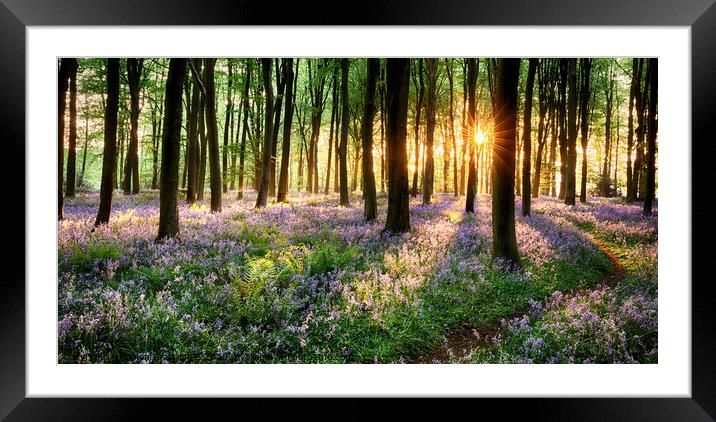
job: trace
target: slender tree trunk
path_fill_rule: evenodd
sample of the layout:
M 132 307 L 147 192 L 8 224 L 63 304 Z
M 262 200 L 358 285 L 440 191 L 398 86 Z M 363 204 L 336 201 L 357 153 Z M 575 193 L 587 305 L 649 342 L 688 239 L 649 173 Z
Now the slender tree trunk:
M 531 132 L 532 110 L 533 90 L 536 70 L 539 59 L 531 58 L 529 61 L 529 66 L 525 90 L 525 94 L 523 130 L 523 151 L 522 174 L 522 215 L 526 216 L 530 215 L 531 201 L 532 196 L 530 175 L 531 167 L 531 156 L 532 152 L 531 145 Z
M 290 139 L 293 116 L 293 97 L 294 81 L 293 58 L 284 59 L 285 83 L 286 84 L 285 91 L 286 92 L 284 118 L 281 165 L 277 198 L 277 202 L 287 202 L 289 165 L 291 138 Z
M 431 58 L 427 59 L 428 77 L 427 123 L 426 144 L 425 167 L 423 174 L 423 185 L 422 196 L 423 204 L 430 204 L 434 188 L 434 135 L 436 122 L 437 80 L 437 59 Z
M 272 139 L 271 152 L 271 158 L 268 197 L 276 197 L 276 171 L 277 153 L 278 137 L 280 126 L 281 109 L 283 98 L 285 94 L 286 86 L 284 71 L 279 64 L 279 59 L 275 59 L 277 90 L 274 108 L 274 118 Z
M 94 225 L 96 227 L 102 224 L 108 223 L 111 211 L 113 188 L 113 179 L 115 171 L 116 157 L 116 148 L 119 100 L 119 58 L 109 58 L 107 61 L 107 69 L 106 73 L 107 85 L 107 102 L 104 121 L 104 142 L 102 175 L 100 189 L 100 200 L 98 212 Z
M 591 59 L 584 57 L 581 61 L 581 80 L 580 97 L 581 103 L 580 107 L 581 115 L 580 121 L 581 125 L 582 168 L 581 172 L 580 195 L 580 202 L 586 203 L 587 199 L 586 193 L 587 179 L 587 150 L 589 138 L 588 133 L 589 126 L 588 122 L 591 70 Z
M 475 58 L 469 58 L 467 65 L 467 88 L 468 92 L 467 115 L 467 138 L 466 142 L 469 143 L 469 163 L 467 184 L 466 193 L 466 205 L 465 209 L 467 213 L 475 213 L 476 183 L 476 167 L 475 146 L 476 120 L 476 104 L 475 97 L 476 83 L 478 75 L 478 68 L 479 64 Z
M 387 61 L 386 81 L 387 87 L 387 132 L 386 130 L 388 152 L 387 156 L 388 162 L 388 206 L 385 230 L 396 233 L 406 232 L 410 230 L 409 207 L 409 201 L 406 142 L 407 130 L 407 114 L 410 71 L 410 59 L 389 59 Z
M 84 186 L 84 178 L 86 166 L 87 151 L 88 147 L 89 135 L 89 105 L 87 101 L 87 97 L 85 95 L 85 123 L 84 140 L 82 161 L 80 174 L 79 177 L 78 186 Z
M 63 169 L 64 165 L 64 146 L 65 124 L 66 99 L 68 87 L 68 80 L 71 66 L 68 59 L 61 59 L 58 72 L 58 220 L 63 220 L 63 195 L 64 173 Z
M 124 174 L 123 189 L 125 195 L 139 193 L 140 189 L 139 182 L 138 132 L 139 102 L 140 85 L 143 63 L 143 59 L 129 58 L 126 60 L 129 91 L 130 95 L 130 138 L 127 150 L 127 157 Z
M 210 181 L 211 199 L 211 212 L 220 212 L 222 209 L 222 182 L 218 138 L 215 94 L 214 81 L 214 68 L 216 59 L 206 58 L 204 69 L 204 82 L 206 90 L 206 102 L 205 106 L 208 150 L 209 156 Z
M 634 179 L 635 173 L 636 173 L 632 167 L 632 159 L 634 143 L 634 117 L 633 112 L 636 98 L 639 94 L 638 91 L 640 83 L 640 59 L 634 58 L 632 61 L 632 78 L 630 88 L 628 123 L 627 156 L 627 191 L 626 200 L 629 202 L 633 202 L 636 198 L 636 192 Z
M 265 207 L 267 203 L 268 187 L 270 176 L 271 145 L 272 141 L 273 126 L 273 108 L 274 104 L 273 89 L 271 79 L 272 66 L 271 59 L 261 59 L 263 80 L 265 93 L 265 99 L 266 103 L 265 108 L 264 140 L 263 149 L 261 171 L 261 176 L 256 204 L 256 208 L 260 208 Z
M 188 170 L 187 203 L 192 204 L 196 202 L 197 196 L 199 161 L 198 119 L 199 115 L 201 93 L 199 81 L 196 77 L 193 78 L 191 100 L 187 99 L 190 103 L 188 121 L 187 156 Z M 192 59 L 194 68 L 199 71 L 201 59 Z
M 417 96 L 418 94 L 416 105 L 414 135 L 415 133 L 415 148 L 414 152 L 415 162 L 415 169 L 413 176 L 411 194 L 412 197 L 416 197 L 418 188 L 418 178 L 420 166 L 420 139 L 419 135 L 421 112 L 424 95 L 423 68 L 423 58 L 418 59 L 418 74 L 419 86 Z
M 515 140 L 515 131 L 517 120 L 517 90 L 519 75 L 520 59 L 498 59 L 495 94 L 495 108 L 493 112 L 495 135 L 493 146 L 493 164 L 492 219 L 493 237 L 492 260 L 505 260 L 517 265 L 521 265 L 516 239 L 514 208 Z
M 643 212 L 645 216 L 651 216 L 652 212 L 653 202 L 655 198 L 656 156 L 657 149 L 656 146 L 656 141 L 658 125 L 657 114 L 658 90 L 658 58 L 650 58 L 648 70 L 649 100 L 648 109 L 648 131 L 647 144 L 648 154 L 647 161 L 646 190 L 644 199 Z
M 340 63 L 341 65 L 341 98 L 342 102 L 341 131 L 341 137 L 339 149 L 340 179 L 340 206 L 349 206 L 347 171 L 347 149 L 349 117 L 350 112 L 349 108 L 348 87 L 349 65 L 349 59 L 343 58 Z
M 199 121 L 198 125 L 200 144 L 200 151 L 199 164 L 197 188 L 197 200 L 199 201 L 204 199 L 205 184 L 206 178 L 207 150 L 207 145 L 206 126 L 207 122 L 206 115 L 206 97 L 203 93 L 200 97 L 200 104 L 198 117 Z M 202 66 L 204 62 L 202 58 Z
M 377 216 L 377 204 L 375 180 L 373 166 L 373 123 L 375 111 L 375 93 L 377 80 L 380 70 L 379 59 L 375 58 L 369 58 L 367 64 L 367 77 L 364 112 L 361 126 L 362 138 L 362 146 L 363 152 L 362 167 L 364 206 L 364 216 L 366 221 L 373 222 Z
M 569 59 L 559 59 L 560 73 L 560 103 L 558 117 L 560 129 L 559 130 L 560 168 L 560 181 L 559 194 L 558 198 L 563 201 L 566 197 L 566 189 L 568 153 L 567 118 L 567 87 Z
M 178 189 L 178 178 L 180 151 L 180 138 L 182 118 L 182 86 L 187 76 L 187 59 L 181 59 L 171 58 L 169 64 L 169 68 L 166 86 L 165 101 L 164 131 L 162 135 L 162 148 L 160 190 L 160 206 L 159 227 L 156 241 L 160 242 L 169 239 L 180 240 L 179 216 L 177 203 Z
M 68 152 L 66 190 L 65 197 L 75 197 L 76 173 L 76 151 L 77 129 L 77 103 L 76 98 L 77 90 L 76 86 L 77 72 L 77 59 L 67 59 L 70 61 L 69 80 L 70 103 L 69 105 L 70 123 Z
M 232 90 L 233 80 L 233 72 L 231 59 L 227 59 L 228 72 L 227 77 L 228 81 L 227 86 L 227 98 L 223 138 L 222 161 L 222 190 L 224 194 L 228 192 L 227 178 L 228 176 L 228 168 L 229 138 L 229 131 L 231 120 L 231 116 L 233 112 Z
M 577 133 L 577 96 L 576 73 L 576 58 L 568 59 L 568 87 L 569 87 L 567 124 L 568 128 L 567 165 L 565 201 L 565 205 L 575 205 L 576 189 L 576 167 L 577 153 L 576 149 Z
M 249 89 L 251 81 L 251 71 L 252 67 L 251 63 L 247 59 L 246 66 L 246 76 L 243 94 L 242 96 L 243 106 L 243 118 L 241 138 L 241 143 L 239 149 L 239 167 L 237 199 L 243 199 L 244 189 L 244 175 L 245 157 L 247 133 L 249 125 L 248 123 L 249 115 Z
M 337 139 L 338 135 L 337 130 L 334 131 L 337 116 L 338 104 L 337 105 L 338 97 L 338 68 L 334 66 L 332 85 L 332 100 L 331 117 L 328 142 L 328 154 L 326 175 L 324 191 L 325 196 L 329 193 L 330 183 L 333 144 L 334 134 Z

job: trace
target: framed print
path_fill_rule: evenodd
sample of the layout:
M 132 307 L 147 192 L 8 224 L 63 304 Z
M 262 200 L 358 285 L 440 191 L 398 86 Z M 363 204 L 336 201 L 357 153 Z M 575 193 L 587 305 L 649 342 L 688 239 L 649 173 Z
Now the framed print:
M 364 397 L 470 397 L 517 417 L 525 407 L 548 419 L 712 420 L 715 414 L 712 316 L 707 278 L 694 276 L 692 263 L 709 262 L 692 240 L 692 186 L 697 165 L 693 139 L 706 137 L 714 108 L 712 84 L 716 9 L 706 1 L 683 4 L 628 2 L 535 5 L 521 1 L 475 5 L 457 1 L 434 8 L 427 3 L 356 4 L 356 13 L 343 16 L 326 3 L 318 14 L 298 6 L 226 5 L 208 11 L 195 4 L 172 5 L 161 1 L 119 6 L 104 2 L 49 3 L 2 0 L 2 127 L 26 189 L 7 208 L 24 210 L 24 231 L 9 251 L 24 257 L 2 289 L 3 340 L 1 415 L 13 420 L 54 417 L 80 419 L 109 408 L 117 419 L 144 417 L 141 397 Z M 373 403 L 333 401 L 367 418 Z M 290 409 L 259 401 L 274 416 L 292 416 Z M 183 415 L 187 402 L 172 399 L 169 412 Z M 523 400 L 528 406 L 504 406 L 504 400 Z

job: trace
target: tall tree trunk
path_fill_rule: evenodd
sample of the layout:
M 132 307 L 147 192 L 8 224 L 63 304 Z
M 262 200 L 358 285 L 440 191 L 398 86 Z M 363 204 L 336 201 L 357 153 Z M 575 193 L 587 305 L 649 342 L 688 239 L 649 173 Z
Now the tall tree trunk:
M 263 80 L 265 93 L 265 108 L 264 139 L 261 169 L 261 176 L 256 203 L 256 208 L 260 208 L 265 207 L 267 203 L 268 189 L 270 174 L 271 147 L 273 128 L 273 110 L 274 102 L 273 89 L 271 79 L 272 66 L 271 59 L 261 59 Z
M 210 179 L 211 201 L 211 212 L 220 212 L 222 209 L 222 182 L 219 151 L 216 110 L 214 79 L 214 68 L 216 59 L 206 58 L 204 69 L 204 82 L 206 90 L 206 98 L 205 111 L 209 159 Z
M 592 59 L 584 58 L 579 60 L 581 61 L 581 78 L 580 97 L 581 103 L 580 107 L 581 115 L 580 121 L 581 125 L 582 168 L 581 172 L 580 195 L 580 202 L 586 203 L 587 199 L 586 195 L 587 177 L 587 150 L 589 138 L 588 136 L 589 128 L 589 102 L 590 90 L 591 68 L 591 63 Z
M 423 174 L 422 198 L 423 204 L 430 204 L 434 188 L 434 135 L 436 122 L 437 80 L 437 59 L 431 58 L 427 59 L 428 77 L 427 121 L 425 167 Z
M 638 103 L 640 95 L 641 73 L 641 59 L 634 58 L 632 61 L 632 78 L 630 88 L 630 92 L 628 126 L 627 155 L 627 191 L 626 200 L 629 202 L 636 200 L 636 181 L 637 177 L 636 165 L 632 169 L 632 159 L 634 143 L 634 134 L 635 130 L 634 123 L 634 115 L 633 113 L 636 101 Z M 637 118 L 639 118 L 639 109 L 637 104 Z M 637 128 L 639 124 L 637 121 Z
M 130 58 L 126 59 L 128 83 L 130 98 L 130 138 L 127 150 L 127 158 L 124 173 L 123 189 L 125 195 L 139 193 L 140 189 L 139 182 L 138 132 L 139 103 L 139 99 L 141 76 L 143 64 L 143 59 Z
M 373 123 L 375 111 L 375 93 L 378 76 L 380 70 L 379 59 L 375 58 L 369 58 L 367 62 L 367 76 L 365 102 L 364 111 L 361 128 L 362 136 L 362 147 L 363 151 L 362 168 L 364 207 L 364 216 L 367 222 L 371 222 L 375 221 L 377 214 L 377 204 L 375 180 L 373 166 Z
M 341 95 L 342 105 L 341 128 L 341 137 L 339 149 L 340 181 L 340 205 L 345 206 L 349 205 L 347 170 L 347 146 L 350 114 L 348 93 L 349 59 L 343 58 L 340 63 L 341 65 Z
M 88 147 L 89 135 L 89 105 L 87 101 L 87 97 L 85 95 L 85 123 L 84 140 L 82 161 L 80 173 L 78 182 L 78 186 L 84 186 L 84 178 L 86 166 L 87 151 Z
M 476 103 L 475 96 L 476 84 L 479 68 L 479 62 L 474 58 L 469 58 L 467 65 L 467 88 L 468 92 L 467 115 L 467 140 L 469 152 L 469 163 L 466 193 L 466 205 L 465 209 L 467 213 L 474 213 L 475 209 L 476 185 L 476 169 L 475 136 L 477 128 L 476 125 Z
M 558 198 L 563 201 L 566 197 L 566 190 L 568 153 L 567 118 L 567 86 L 569 59 L 559 59 L 560 75 L 559 87 L 560 101 L 558 116 L 559 126 L 560 173 L 560 185 Z
M 113 188 L 113 178 L 115 173 L 117 132 L 119 101 L 119 69 L 120 67 L 118 58 L 109 58 L 107 61 L 106 78 L 107 82 L 107 99 L 104 122 L 104 142 L 102 175 L 100 189 L 100 200 L 98 212 L 94 225 L 96 227 L 102 224 L 108 223 L 111 211 Z
M 504 260 L 520 266 L 520 259 L 517 247 L 515 225 L 514 203 L 515 145 L 515 131 L 517 120 L 517 90 L 519 75 L 520 59 L 498 59 L 496 75 L 496 82 L 493 114 L 495 131 L 495 137 L 493 145 L 492 232 L 493 230 L 492 260 Z
M 539 60 L 535 58 L 530 58 L 527 79 L 525 89 L 525 95 L 523 128 L 523 151 L 522 174 L 522 215 L 526 216 L 530 215 L 531 201 L 532 196 L 530 175 L 531 169 L 531 153 L 532 155 L 531 140 L 532 106 L 534 83 L 536 70 Z
M 645 216 L 651 216 L 652 212 L 653 202 L 655 198 L 656 156 L 657 149 L 656 146 L 656 141 L 658 125 L 657 114 L 658 92 L 658 58 L 650 58 L 648 68 L 649 101 L 648 106 L 648 127 L 647 148 L 648 152 L 647 161 L 646 188 L 643 207 L 643 212 Z
M 76 86 L 77 72 L 77 59 L 67 59 L 70 61 L 69 78 L 69 84 L 70 102 L 69 106 L 70 122 L 67 168 L 66 190 L 65 197 L 75 197 L 76 173 L 76 151 L 77 129 L 77 103 L 76 98 L 77 90 Z
M 187 154 L 188 172 L 187 197 L 187 203 L 192 204 L 196 202 L 197 196 L 199 161 L 198 119 L 199 115 L 201 93 L 200 88 L 200 82 L 196 74 L 192 83 L 192 88 L 191 99 L 187 99 L 190 103 L 188 119 Z M 192 65 L 197 72 L 201 65 L 201 59 L 193 59 Z
M 415 126 L 414 130 L 415 138 L 415 148 L 414 152 L 415 162 L 415 170 L 413 176 L 411 194 L 412 197 L 416 197 L 418 188 L 418 178 L 420 166 L 419 164 L 420 160 L 420 140 L 419 133 L 421 113 L 422 106 L 424 95 L 423 66 L 423 60 L 421 57 L 418 61 L 418 74 L 419 86 L 417 96 L 415 118 Z
M 228 72 L 227 77 L 228 81 L 227 84 L 227 98 L 223 138 L 222 161 L 222 190 L 224 194 L 228 192 L 227 178 L 228 176 L 228 168 L 229 138 L 229 131 L 231 120 L 231 116 L 233 113 L 233 100 L 232 96 L 233 74 L 232 63 L 231 59 L 227 59 Z
M 243 106 L 243 118 L 241 138 L 241 143 L 239 149 L 239 155 L 238 186 L 237 199 L 243 199 L 244 189 L 244 175 L 245 157 L 247 133 L 249 125 L 248 123 L 249 115 L 249 89 L 251 82 L 251 72 L 252 66 L 251 62 L 247 60 L 246 63 L 246 76 L 243 94 L 242 96 Z
M 601 196 L 607 197 L 610 193 L 609 168 L 608 170 L 609 155 L 611 148 L 611 137 L 612 127 L 611 123 L 612 117 L 612 111 L 614 83 L 613 76 L 610 68 L 608 69 L 605 78 L 605 88 L 604 92 L 605 96 L 605 144 L 603 165 L 599 189 Z
M 162 135 L 162 149 L 160 187 L 160 209 L 158 234 L 156 240 L 158 242 L 168 239 L 180 240 L 179 216 L 177 203 L 178 189 L 178 178 L 180 151 L 180 138 L 182 119 L 182 86 L 187 76 L 187 59 L 181 59 L 171 58 L 169 64 L 169 68 L 166 86 L 165 101 L 164 131 Z
M 328 152 L 326 176 L 324 191 L 325 196 L 329 194 L 332 159 L 332 153 L 334 141 L 333 142 L 334 136 L 338 137 L 337 129 L 335 132 L 334 129 L 337 117 L 338 103 L 337 105 L 338 98 L 338 67 L 334 66 L 333 70 L 332 89 L 332 100 L 331 117 L 328 142 Z
M 449 85 L 449 134 L 451 142 L 453 165 L 453 187 L 454 197 L 458 197 L 459 193 L 458 182 L 457 149 L 454 126 L 454 96 L 453 63 L 453 59 L 446 59 L 446 68 Z M 450 152 L 446 149 L 445 153 L 449 159 Z M 445 173 L 449 172 L 447 169 Z
M 576 58 L 572 58 L 568 60 L 568 84 L 569 90 L 568 101 L 568 114 L 567 119 L 568 133 L 567 156 L 567 162 L 565 204 L 570 205 L 575 205 L 576 191 L 576 169 L 577 153 L 576 149 L 577 135 L 577 107 Z
M 206 95 L 202 94 L 200 97 L 200 104 L 198 117 L 199 121 L 198 125 L 200 145 L 200 151 L 197 189 L 197 200 L 200 201 L 204 199 L 205 184 L 206 178 L 207 150 L 207 146 L 206 125 L 207 121 L 206 116 Z M 202 59 L 202 65 L 204 64 L 204 60 Z
M 64 165 L 64 146 L 65 124 L 66 99 L 68 87 L 68 80 L 71 66 L 69 60 L 71 59 L 61 59 L 58 72 L 58 220 L 63 220 L 63 195 L 64 173 L 63 169 Z
M 406 232 L 410 230 L 409 207 L 409 201 L 406 142 L 407 130 L 407 114 L 410 71 L 410 60 L 402 58 L 389 59 L 387 61 L 386 79 L 387 89 L 386 103 L 387 107 L 387 126 L 386 137 L 388 152 L 387 156 L 388 162 L 388 206 L 385 230 L 396 233 Z
M 284 118 L 281 164 L 277 198 L 277 202 L 287 202 L 289 165 L 291 138 L 290 139 L 293 116 L 293 93 L 295 81 L 294 82 L 293 58 L 284 59 L 285 84 L 286 84 L 285 93 L 286 91 Z
M 277 152 L 278 136 L 280 125 L 281 109 L 283 98 L 285 94 L 286 86 L 284 71 L 279 64 L 279 59 L 275 59 L 277 90 L 274 108 L 274 118 L 271 151 L 271 159 L 268 196 L 271 197 L 276 197 L 276 170 Z

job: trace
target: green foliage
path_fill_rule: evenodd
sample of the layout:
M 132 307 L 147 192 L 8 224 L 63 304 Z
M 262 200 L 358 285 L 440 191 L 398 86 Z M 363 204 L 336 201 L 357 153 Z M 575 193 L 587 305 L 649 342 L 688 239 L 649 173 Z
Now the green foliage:
M 110 243 L 89 242 L 85 245 L 73 244 L 69 249 L 70 256 L 67 262 L 71 268 L 60 268 L 61 271 L 73 271 L 79 273 L 85 273 L 91 271 L 94 265 L 99 262 L 104 262 L 111 259 L 116 261 L 122 255 L 122 251 L 117 245 Z

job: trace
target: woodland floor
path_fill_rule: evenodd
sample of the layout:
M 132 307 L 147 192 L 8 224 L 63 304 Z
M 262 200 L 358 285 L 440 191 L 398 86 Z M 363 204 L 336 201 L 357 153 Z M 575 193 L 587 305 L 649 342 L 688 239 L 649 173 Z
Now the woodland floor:
M 110 223 L 90 234 L 98 202 L 98 194 L 84 194 L 65 202 L 65 220 L 59 222 L 58 362 L 62 363 L 657 363 L 657 215 L 643 218 L 639 204 L 596 198 L 570 208 L 553 198 L 533 198 L 532 217 L 521 218 L 517 201 L 516 229 L 523 267 L 519 269 L 490 265 L 491 223 L 490 196 L 479 194 L 476 215 L 463 214 L 464 198 L 440 193 L 431 205 L 421 205 L 419 197 L 411 200 L 411 232 L 400 236 L 382 233 L 387 198 L 380 196 L 377 224 L 364 223 L 359 195 L 351 197 L 351 207 L 338 207 L 338 195 L 293 194 L 291 204 L 271 204 L 263 210 L 253 210 L 255 194 L 247 193 L 244 200 L 235 200 L 235 191 L 224 195 L 223 212 L 210 214 L 205 201 L 191 207 L 180 203 L 181 243 L 154 244 L 158 223 L 158 193 L 147 192 L 131 197 L 116 193 Z

